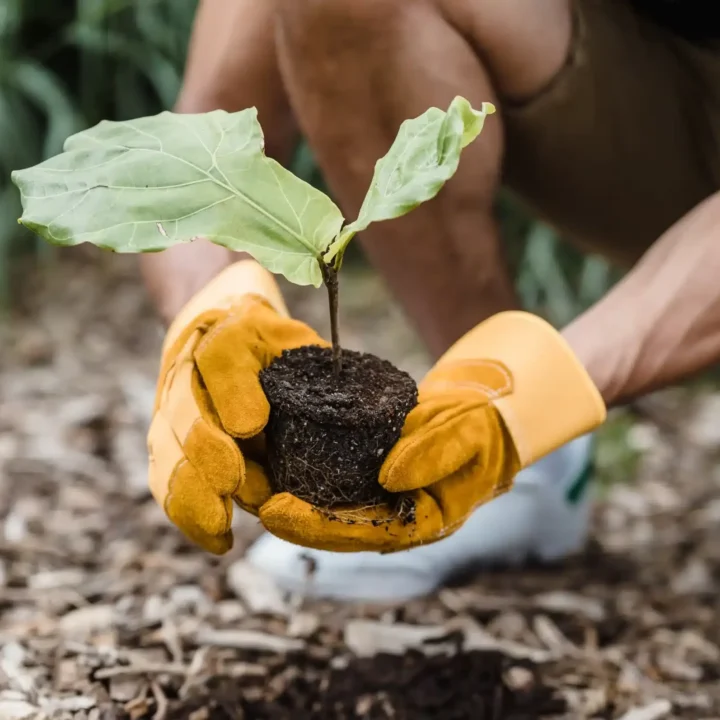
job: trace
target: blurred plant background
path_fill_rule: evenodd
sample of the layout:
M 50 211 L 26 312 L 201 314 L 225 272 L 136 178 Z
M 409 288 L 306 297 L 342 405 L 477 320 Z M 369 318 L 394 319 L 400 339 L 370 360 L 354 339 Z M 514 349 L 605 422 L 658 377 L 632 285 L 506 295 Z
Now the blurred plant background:
M 12 170 L 32 165 L 59 152 L 67 136 L 105 118 L 124 119 L 155 113 L 172 106 L 180 86 L 186 47 L 197 0 L 0 0 L 0 165 L 0 290 L 5 301 L 11 299 L 8 264 L 17 253 L 51 254 L 53 250 L 21 229 L 16 223 L 21 211 L 18 194 L 8 178 Z
M 0 165 L 0 291 L 5 301 L 11 300 L 9 261 L 19 253 L 33 253 L 40 261 L 54 251 L 18 226 L 16 221 L 21 212 L 18 195 L 8 178 L 13 169 L 26 167 L 61 151 L 65 137 L 104 118 L 124 119 L 151 114 L 172 106 L 179 90 L 187 44 L 197 0 L 0 0 Z M 529 217 L 509 196 L 502 195 L 497 205 L 509 246 L 509 258 L 517 279 L 517 286 L 526 306 L 561 326 L 601 296 L 616 279 L 616 273 L 601 259 L 582 255 L 562 242 L 550 229 Z M 310 181 L 321 182 L 307 147 L 300 147 L 293 170 Z M 356 250 L 353 261 L 363 262 Z

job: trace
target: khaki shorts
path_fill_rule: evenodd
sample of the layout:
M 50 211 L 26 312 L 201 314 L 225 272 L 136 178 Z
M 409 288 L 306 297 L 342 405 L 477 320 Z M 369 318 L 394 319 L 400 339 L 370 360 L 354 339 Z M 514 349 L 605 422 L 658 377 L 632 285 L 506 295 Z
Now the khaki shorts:
M 575 33 L 571 52 L 563 69 L 541 93 L 520 105 L 503 103 L 506 127 L 505 183 L 537 213 L 569 239 L 625 264 L 633 262 L 672 224 L 720 187 L 720 46 L 698 47 L 664 30 L 633 11 L 628 0 L 575 0 Z

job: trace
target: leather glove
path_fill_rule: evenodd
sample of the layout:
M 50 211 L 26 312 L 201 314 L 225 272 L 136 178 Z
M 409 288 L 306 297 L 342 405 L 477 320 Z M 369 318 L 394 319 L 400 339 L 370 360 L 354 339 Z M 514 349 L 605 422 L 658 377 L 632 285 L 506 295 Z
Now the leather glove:
M 434 542 L 454 533 L 478 506 L 511 489 L 516 473 L 569 441 L 598 427 L 606 418 L 606 409 L 600 394 L 562 336 L 544 320 L 525 312 L 505 312 L 488 319 L 459 340 L 438 362 L 419 386 L 419 403 L 406 420 L 400 440 L 391 451 L 382 468 L 379 481 L 388 491 L 408 493 L 415 505 L 416 522 L 407 524 L 384 508 L 337 513 L 333 521 L 291 496 L 274 496 L 262 521 L 271 532 L 289 541 L 325 550 L 391 552 Z
M 149 465 L 149 486 L 155 499 L 185 535 L 211 553 L 222 554 L 233 546 L 231 527 L 233 502 L 255 515 L 272 494 L 263 466 L 264 454 L 263 430 L 269 418 L 269 405 L 260 386 L 258 373 L 285 349 L 311 344 L 328 344 L 302 322 L 291 320 L 274 278 L 252 259 L 236 263 L 221 273 L 186 305 L 169 328 L 164 342 L 153 416 L 148 435 Z

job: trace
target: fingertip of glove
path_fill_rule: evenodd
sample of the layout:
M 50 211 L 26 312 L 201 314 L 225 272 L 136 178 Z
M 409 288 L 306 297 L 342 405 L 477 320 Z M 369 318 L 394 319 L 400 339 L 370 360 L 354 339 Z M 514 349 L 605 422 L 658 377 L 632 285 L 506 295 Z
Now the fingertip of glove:
M 299 499 L 290 493 L 285 492 L 272 495 L 260 508 L 260 517 L 264 522 L 266 519 L 273 520 L 279 516 L 294 515 L 298 512 L 298 505 L 302 506 L 302 510 L 306 510 L 312 507 L 307 503 Z
M 378 480 L 381 486 L 390 493 L 402 492 L 407 489 L 405 485 L 402 471 L 398 472 L 396 463 L 393 463 L 387 470 L 383 467 Z
M 412 491 L 424 487 L 432 482 L 412 458 L 412 449 L 417 443 L 413 441 L 399 442 L 391 452 L 382 467 L 379 476 L 379 482 L 385 490 L 394 493 Z
M 262 388 L 257 372 L 244 368 L 235 374 L 233 381 L 229 382 L 213 378 L 210 383 L 212 387 L 211 392 L 215 408 L 225 431 L 237 438 L 246 439 L 254 437 L 264 429 L 269 420 L 271 408 Z
M 248 511 L 256 515 L 258 514 L 260 508 L 272 499 L 272 492 L 267 474 L 261 465 L 245 457 L 245 475 L 244 480 L 234 495 L 235 501 Z
M 232 531 L 216 536 L 207 534 L 201 531 L 194 532 L 181 528 L 181 529 L 188 539 L 205 551 L 217 556 L 222 556 L 232 549 L 234 543 L 234 539 Z
M 257 399 L 247 396 L 239 395 L 236 400 L 237 408 L 235 412 L 226 406 L 221 414 L 224 429 L 231 435 L 242 440 L 250 439 L 256 436 L 264 430 L 269 420 L 270 412 L 270 405 L 264 397 L 262 403 Z
M 220 542 L 206 545 L 204 549 L 212 554 L 217 556 L 221 556 L 225 554 L 231 550 L 234 544 L 232 538 L 227 542 Z

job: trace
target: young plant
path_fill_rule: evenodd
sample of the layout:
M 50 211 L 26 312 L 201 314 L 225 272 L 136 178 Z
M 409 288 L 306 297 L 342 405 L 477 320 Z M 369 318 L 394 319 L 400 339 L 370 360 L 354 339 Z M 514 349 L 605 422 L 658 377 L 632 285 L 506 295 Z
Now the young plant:
M 332 350 L 311 345 L 286 351 L 259 374 L 271 411 L 265 432 L 271 483 L 275 492 L 288 492 L 326 510 L 348 505 L 395 504 L 408 522 L 414 518 L 412 507 L 383 490 L 377 480 L 381 465 L 400 435 L 405 418 L 417 401 L 417 386 L 409 375 L 373 355 L 341 350 L 338 329 L 338 275 L 348 243 L 372 223 L 399 217 L 435 196 L 457 169 L 461 151 L 481 133 L 486 116 L 496 109 L 486 102 L 478 112 L 464 98 L 456 97 L 446 112 L 436 108 L 403 123 L 388 153 L 376 163 L 373 179 L 357 219 L 346 225 L 339 208 L 328 197 L 265 156 L 263 136 L 254 107 L 231 115 L 221 110 L 195 116 L 169 113 L 123 122 L 103 122 L 68 139 L 61 154 L 37 166 L 12 173 L 21 193 L 24 212 L 20 222 L 53 244 L 69 246 L 87 242 L 118 252 L 156 252 L 201 236 L 232 250 L 247 252 L 269 271 L 281 274 L 295 284 L 328 287 L 331 320 Z
M 220 110 L 196 115 L 167 113 L 121 122 L 104 121 L 67 139 L 63 153 L 33 167 L 11 173 L 21 192 L 23 214 L 19 222 L 54 245 L 71 246 L 87 242 L 120 253 L 157 252 L 201 236 L 232 250 L 247 252 L 270 272 L 282 274 L 293 283 L 318 287 L 324 282 L 329 294 L 334 370 L 341 372 L 341 349 L 338 330 L 338 274 L 348 242 L 372 223 L 399 217 L 435 196 L 458 167 L 461 151 L 481 133 L 486 116 L 496 110 L 487 102 L 477 112 L 464 97 L 456 97 L 445 112 L 436 107 L 402 124 L 390 151 L 377 162 L 372 182 L 357 219 L 346 226 L 341 212 L 329 197 L 300 179 L 264 154 L 264 140 L 255 107 L 231 114 Z

